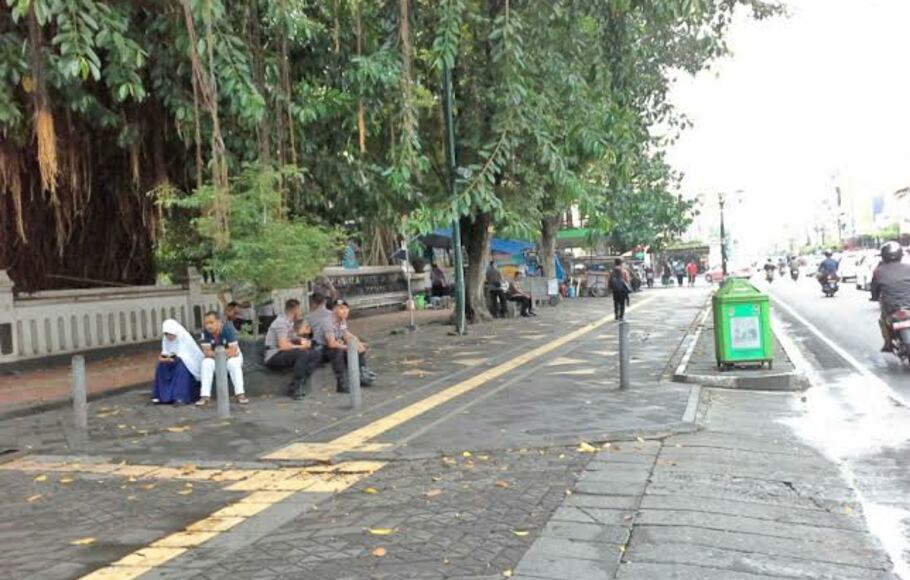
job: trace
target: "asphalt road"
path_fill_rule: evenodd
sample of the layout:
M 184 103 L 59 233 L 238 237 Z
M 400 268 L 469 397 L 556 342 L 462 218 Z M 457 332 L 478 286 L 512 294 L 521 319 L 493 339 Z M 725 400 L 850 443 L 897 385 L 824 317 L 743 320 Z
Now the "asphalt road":
M 771 286 L 772 296 L 780 302 L 777 310 L 784 318 L 788 318 L 787 306 L 794 310 L 832 342 L 847 352 L 859 363 L 884 382 L 906 401 L 910 401 L 910 369 L 902 367 L 896 356 L 879 353 L 883 341 L 878 327 L 879 305 L 870 301 L 870 293 L 857 290 L 853 281 L 843 283 L 838 293 L 832 299 L 824 297 L 816 280 L 811 277 L 802 277 L 795 283 L 788 277 L 784 279 L 777 279 Z
M 811 444 L 839 465 L 844 478 L 857 493 L 869 526 L 889 552 L 899 577 L 910 580 L 910 472 L 907 468 L 910 463 L 910 367 L 904 366 L 892 355 L 879 353 L 882 341 L 877 324 L 879 306 L 870 300 L 869 293 L 857 290 L 854 283 L 844 283 L 836 297 L 825 299 L 815 278 L 802 278 L 795 283 L 789 277 L 774 281 L 770 286 L 774 312 L 780 327 L 795 347 L 795 362 L 808 376 L 813 386 L 798 404 L 802 413 L 788 423 L 797 435 Z

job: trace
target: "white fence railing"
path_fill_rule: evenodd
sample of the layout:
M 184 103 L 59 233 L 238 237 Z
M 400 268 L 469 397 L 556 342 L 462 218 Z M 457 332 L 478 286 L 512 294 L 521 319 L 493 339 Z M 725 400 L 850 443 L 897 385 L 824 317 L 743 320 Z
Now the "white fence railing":
M 162 320 L 174 318 L 191 331 L 200 330 L 204 313 L 209 310 L 220 311 L 221 307 L 217 295 L 217 287 L 203 284 L 202 277 L 191 268 L 187 282 L 183 285 L 149 286 L 43 291 L 30 294 L 15 295 L 12 281 L 4 270 L 0 270 L 0 364 L 109 347 L 147 342 L 159 339 Z M 336 271 L 328 268 L 325 273 L 331 278 L 386 275 L 396 284 L 395 278 L 404 274 L 400 267 L 373 268 L 358 271 Z M 305 303 L 308 286 L 275 290 L 272 296 L 277 311 L 287 298 L 296 298 Z

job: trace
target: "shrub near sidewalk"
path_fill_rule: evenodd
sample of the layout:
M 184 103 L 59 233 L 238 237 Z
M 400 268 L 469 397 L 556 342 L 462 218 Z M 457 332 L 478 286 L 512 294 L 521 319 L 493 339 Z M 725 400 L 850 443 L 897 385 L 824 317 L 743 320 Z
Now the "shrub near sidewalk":
M 229 192 L 218 192 L 216 185 L 206 185 L 197 189 L 188 197 L 159 200 L 165 207 L 185 208 L 195 212 L 190 223 L 201 238 L 212 243 L 211 255 L 206 260 L 206 267 L 227 283 L 235 300 L 247 300 L 254 305 L 260 305 L 268 299 L 273 289 L 301 285 L 321 272 L 342 247 L 342 238 L 339 232 L 312 223 L 299 217 L 291 216 L 285 204 L 285 196 L 289 187 L 302 179 L 299 172 L 289 168 L 279 169 L 256 164 L 245 166 L 238 176 L 229 180 Z M 227 209 L 216 213 L 212 207 L 219 203 L 227 203 Z M 253 334 L 258 334 L 255 316 Z M 219 215 L 228 217 L 219 220 Z

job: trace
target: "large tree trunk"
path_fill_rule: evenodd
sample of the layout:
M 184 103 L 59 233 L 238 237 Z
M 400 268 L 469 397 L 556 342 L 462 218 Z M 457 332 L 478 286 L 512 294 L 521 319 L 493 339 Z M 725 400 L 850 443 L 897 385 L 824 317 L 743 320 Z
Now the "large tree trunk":
M 492 237 L 492 216 L 487 213 L 478 212 L 473 218 L 462 218 L 460 222 L 461 226 L 462 242 L 467 254 L 466 258 L 468 265 L 465 272 L 466 318 L 471 323 L 492 319 L 491 315 L 486 305 L 486 297 L 484 291 L 485 268 L 490 259 L 490 245 Z
M 561 215 L 559 213 L 552 215 L 546 215 L 541 218 L 541 233 L 540 256 L 544 277 L 548 280 L 554 279 L 556 276 L 555 260 L 556 244 L 558 230 L 561 220 Z

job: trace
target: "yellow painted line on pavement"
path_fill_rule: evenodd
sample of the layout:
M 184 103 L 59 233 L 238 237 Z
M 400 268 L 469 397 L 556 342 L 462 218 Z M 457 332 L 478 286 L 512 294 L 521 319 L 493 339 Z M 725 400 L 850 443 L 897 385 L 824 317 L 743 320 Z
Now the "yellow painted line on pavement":
M 331 461 L 332 457 L 341 453 L 353 451 L 369 452 L 390 446 L 389 444 L 369 444 L 368 441 L 422 414 L 450 401 L 545 355 L 550 352 L 595 330 L 614 320 L 613 315 L 608 315 L 525 353 L 419 401 L 327 443 L 315 443 L 299 442 L 291 444 L 268 454 L 262 458 L 269 460 L 310 460 Z M 627 311 L 641 308 L 657 298 L 650 297 L 630 307 Z
M 302 490 L 326 493 L 340 492 L 382 468 L 384 462 L 356 461 L 330 466 L 319 466 L 311 468 L 259 470 L 231 470 L 236 473 L 246 473 L 248 477 L 238 477 L 226 490 L 253 491 L 239 500 L 224 507 L 176 532 L 159 539 L 148 546 L 137 550 L 111 564 L 82 577 L 82 580 L 132 580 L 163 565 L 242 523 Z M 32 462 L 30 469 L 37 466 L 39 462 Z M 153 470 L 147 473 L 152 476 L 157 472 Z

